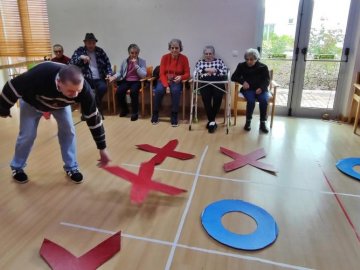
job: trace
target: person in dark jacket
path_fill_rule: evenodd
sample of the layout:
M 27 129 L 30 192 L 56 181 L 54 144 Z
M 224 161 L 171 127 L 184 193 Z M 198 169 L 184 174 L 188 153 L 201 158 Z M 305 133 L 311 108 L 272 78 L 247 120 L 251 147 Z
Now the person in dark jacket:
M 107 85 L 106 80 L 108 80 L 112 74 L 112 70 L 110 62 L 108 57 L 104 50 L 96 45 L 97 41 L 98 41 L 93 33 L 86 33 L 84 41 L 84 46 L 79 47 L 73 54 L 71 58 L 70 64 L 80 67 L 82 71 L 85 78 L 91 86 L 95 91 L 97 102 L 98 108 L 102 114 L 102 107 L 101 105 L 103 97 L 107 91 Z
M 37 133 L 37 129 L 40 119 L 44 112 L 51 112 L 58 125 L 58 135 L 65 172 L 75 183 L 79 183 L 83 181 L 83 176 L 78 168 L 76 152 L 76 139 L 70 104 L 81 103 L 83 115 L 95 142 L 100 152 L 100 165 L 106 165 L 110 160 L 109 156 L 106 149 L 105 132 L 103 126 L 101 116 L 97 108 L 94 94 L 89 84 L 85 81 L 81 71 L 78 67 L 72 65 L 68 65 L 52 62 L 45 62 L 37 65 L 28 71 L 7 82 L 4 87 L 0 95 L 0 117 L 11 117 L 10 113 L 10 109 L 20 98 L 20 129 L 16 144 L 14 156 L 10 164 L 14 180 L 20 183 L 27 183 L 28 177 L 24 171 L 25 166 Z
M 251 130 L 251 122 L 252 116 L 255 106 L 256 99 L 259 101 L 260 117 L 260 130 L 265 133 L 268 133 L 269 131 L 266 125 L 267 115 L 267 109 L 269 98 L 269 94 L 268 89 L 270 81 L 269 71 L 267 66 L 259 61 L 260 60 L 260 56 L 259 52 L 255 49 L 250 48 L 246 51 L 244 57 L 246 62 L 239 63 L 236 69 L 231 78 L 232 81 L 242 84 L 242 87 L 240 91 L 243 94 L 247 101 L 246 114 L 246 122 L 244 128 L 247 132 Z

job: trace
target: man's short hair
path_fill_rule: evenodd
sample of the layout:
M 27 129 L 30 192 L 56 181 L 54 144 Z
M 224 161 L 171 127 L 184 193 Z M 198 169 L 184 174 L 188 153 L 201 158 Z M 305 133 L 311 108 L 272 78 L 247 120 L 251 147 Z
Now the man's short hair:
M 63 83 L 70 82 L 73 84 L 77 85 L 83 82 L 84 78 L 82 73 L 80 69 L 76 66 L 72 65 L 65 65 L 59 72 L 59 80 Z
M 55 48 L 60 48 L 62 52 L 63 50 L 64 52 L 63 46 L 59 44 L 55 44 L 54 46 L 53 44 L 53 50 L 55 50 Z

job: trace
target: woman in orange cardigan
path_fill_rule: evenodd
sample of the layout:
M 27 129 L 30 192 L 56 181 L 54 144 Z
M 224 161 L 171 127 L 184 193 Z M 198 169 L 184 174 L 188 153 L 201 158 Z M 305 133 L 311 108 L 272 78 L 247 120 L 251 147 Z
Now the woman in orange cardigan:
M 182 80 L 187 80 L 190 76 L 190 71 L 188 59 L 185 55 L 181 54 L 183 48 L 181 40 L 177 39 L 172 39 L 168 45 L 169 53 L 162 56 L 160 66 L 160 77 L 154 91 L 155 92 L 154 105 L 151 121 L 153 125 L 159 124 L 159 106 L 161 105 L 162 99 L 165 93 L 171 93 L 172 104 L 171 107 L 171 124 L 174 128 L 178 126 L 178 113 L 181 94 L 182 88 Z

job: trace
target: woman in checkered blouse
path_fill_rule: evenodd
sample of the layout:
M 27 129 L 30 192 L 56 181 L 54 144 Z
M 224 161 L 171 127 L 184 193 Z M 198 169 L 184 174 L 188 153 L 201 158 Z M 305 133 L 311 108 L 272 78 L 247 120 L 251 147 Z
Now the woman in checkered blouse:
M 203 59 L 199 60 L 196 64 L 195 69 L 198 76 L 198 79 L 208 81 L 222 81 L 227 80 L 227 73 L 228 69 L 224 62 L 220 59 L 215 57 L 215 49 L 212 45 L 207 45 L 203 50 Z M 207 114 L 208 122 L 206 126 L 209 133 L 214 133 L 217 127 L 215 120 L 216 116 L 219 111 L 221 104 L 224 92 L 209 84 L 204 84 L 199 86 L 203 86 L 200 90 L 205 109 Z M 218 87 L 225 89 L 225 84 L 220 84 L 222 85 L 217 84 Z

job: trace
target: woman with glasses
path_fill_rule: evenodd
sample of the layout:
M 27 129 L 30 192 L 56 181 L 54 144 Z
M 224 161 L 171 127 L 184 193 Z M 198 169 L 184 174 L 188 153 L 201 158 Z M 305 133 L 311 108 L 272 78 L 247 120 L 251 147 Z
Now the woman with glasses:
M 56 62 L 60 63 L 67 64 L 69 63 L 71 59 L 68 57 L 64 55 L 64 51 L 63 46 L 59 44 L 55 44 L 53 47 L 53 51 L 55 55 L 55 57 L 51 59 L 52 62 Z
M 258 100 L 259 102 L 260 116 L 260 130 L 265 133 L 268 133 L 269 131 L 266 125 L 267 115 L 267 109 L 269 97 L 268 89 L 270 81 L 269 71 L 267 66 L 259 61 L 260 60 L 260 56 L 259 52 L 255 49 L 250 48 L 246 51 L 244 57 L 246 62 L 239 63 L 236 69 L 231 78 L 231 80 L 242 84 L 242 87 L 240 91 L 243 94 L 247 101 L 246 114 L 246 122 L 244 128 L 247 132 L 251 130 L 251 122 L 252 116 L 255 106 L 255 101 Z
M 171 94 L 171 124 L 174 128 L 178 126 L 178 113 L 181 94 L 182 88 L 182 80 L 187 80 L 190 76 L 190 71 L 188 59 L 186 56 L 181 53 L 183 49 L 181 40 L 177 39 L 172 39 L 168 44 L 169 53 L 162 56 L 160 65 L 159 80 L 155 88 L 154 107 L 153 109 L 151 121 L 153 125 L 158 124 L 159 112 L 159 107 L 161 104 L 165 92 Z
M 215 57 L 215 49 L 212 45 L 207 45 L 203 50 L 203 59 L 199 60 L 196 64 L 195 69 L 197 75 L 197 79 L 204 81 L 223 81 L 227 80 L 227 73 L 228 69 L 224 62 L 220 59 Z M 221 104 L 224 92 L 220 89 L 226 89 L 224 84 L 219 85 L 214 83 L 214 85 L 210 84 L 199 84 L 200 91 L 205 109 L 207 114 L 208 122 L 206 126 L 209 133 L 214 133 L 217 127 L 215 120 L 216 116 L 220 109 Z
M 135 121 L 138 120 L 139 93 L 141 86 L 140 78 L 141 79 L 146 77 L 146 61 L 139 57 L 140 48 L 135 44 L 130 44 L 128 47 L 128 52 L 129 56 L 122 62 L 121 67 L 119 72 L 114 75 L 110 78 L 110 82 L 116 79 L 118 82 L 117 94 L 118 103 L 120 108 L 120 112 L 119 116 L 124 117 L 128 115 L 129 111 L 126 101 L 126 92 L 130 89 L 131 106 L 132 108 L 131 121 Z

